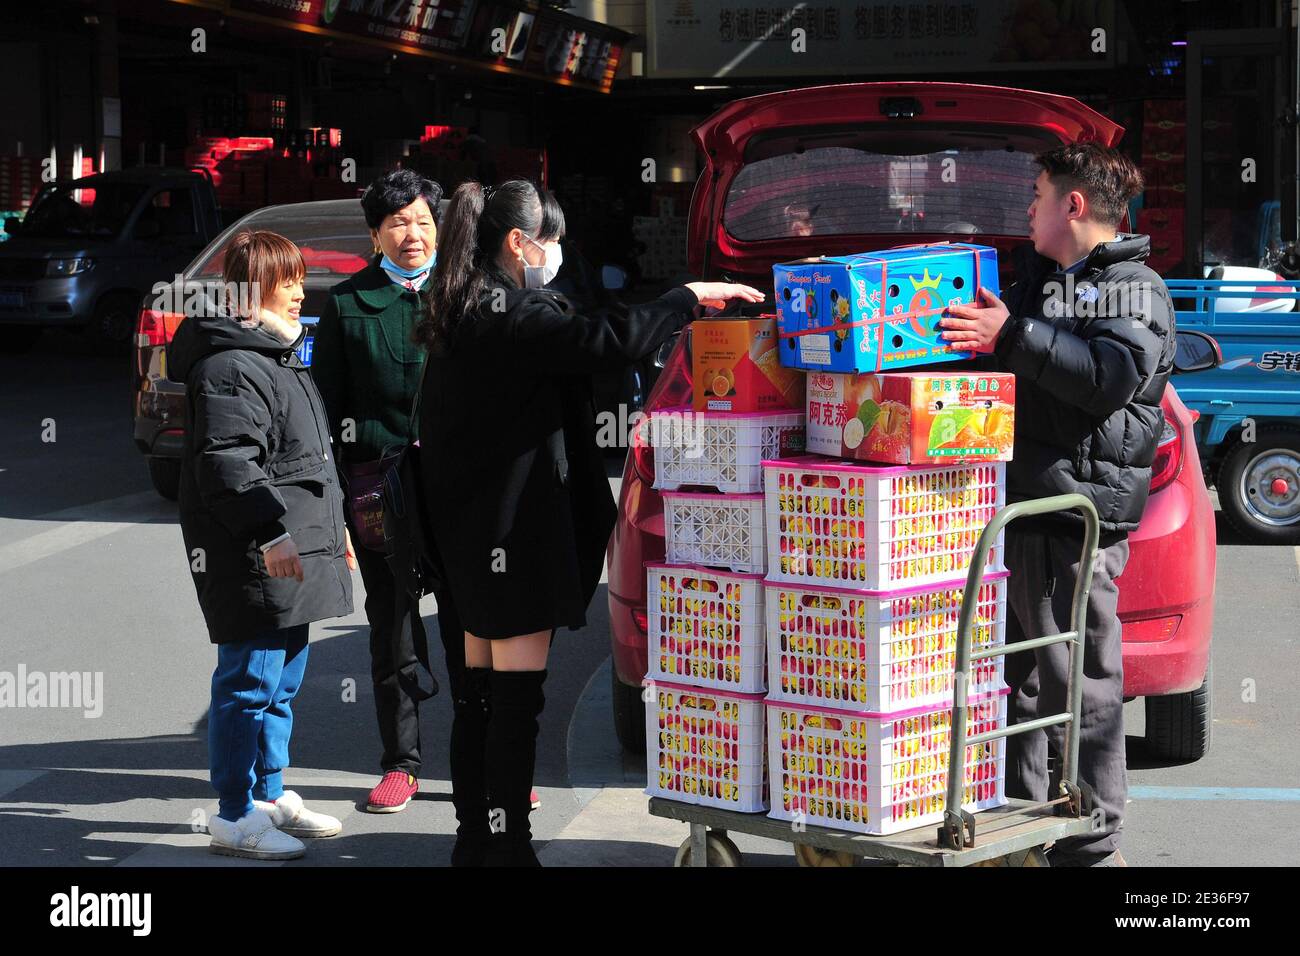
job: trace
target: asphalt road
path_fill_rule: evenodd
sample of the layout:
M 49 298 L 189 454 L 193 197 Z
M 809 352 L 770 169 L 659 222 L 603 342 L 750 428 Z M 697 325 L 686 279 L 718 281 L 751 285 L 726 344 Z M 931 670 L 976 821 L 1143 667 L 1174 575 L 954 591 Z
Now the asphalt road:
M 126 357 L 101 357 L 79 336 L 48 334 L 32 355 L 0 357 L 0 672 L 102 672 L 102 714 L 89 716 L 81 709 L 0 708 L 0 865 L 237 865 L 204 852 L 207 838 L 197 827 L 216 806 L 207 779 L 205 731 L 208 685 L 214 660 L 188 576 L 173 506 L 152 492 L 143 460 L 131 441 Z M 1215 640 L 1214 743 L 1207 759 L 1181 767 L 1154 763 L 1144 754 L 1142 701 L 1126 707 L 1131 794 L 1124 854 L 1137 865 L 1295 864 L 1300 816 L 1300 762 L 1297 758 L 1300 668 L 1300 552 L 1293 548 L 1242 544 L 1221 522 Z M 358 810 L 378 771 L 365 622 L 360 613 L 314 626 L 307 680 L 297 702 L 290 786 L 345 821 L 344 836 L 314 845 L 302 864 L 445 864 L 454 827 L 444 743 L 451 707 L 443 694 L 422 710 L 426 758 L 419 798 L 402 815 L 374 816 Z M 562 632 L 552 655 L 536 780 L 544 805 L 534 816 L 534 832 L 555 862 L 664 863 L 685 830 L 643 817 L 643 766 L 614 747 L 603 695 L 608 623 L 602 589 L 584 632 Z M 750 862 L 789 865 L 788 847 L 741 840 Z

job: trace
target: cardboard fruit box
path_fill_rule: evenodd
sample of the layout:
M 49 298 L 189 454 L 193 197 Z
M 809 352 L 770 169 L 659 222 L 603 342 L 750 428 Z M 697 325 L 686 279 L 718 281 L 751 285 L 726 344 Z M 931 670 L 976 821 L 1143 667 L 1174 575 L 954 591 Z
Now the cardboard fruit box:
M 802 410 L 805 399 L 804 373 L 781 365 L 779 357 L 775 315 L 747 319 L 701 319 L 693 323 L 692 342 L 693 409 L 699 411 L 750 413 L 783 410 Z
M 836 457 L 894 464 L 939 464 L 957 461 L 1010 461 L 1014 436 L 1015 382 L 1011 373 L 961 373 L 915 372 L 872 374 L 810 373 L 807 378 L 807 447 L 809 452 Z
M 972 302 L 980 285 L 999 295 L 996 252 L 993 248 L 963 243 L 938 243 L 927 245 L 902 246 L 879 252 L 839 257 L 818 257 L 773 266 L 782 365 L 811 371 L 874 372 L 966 359 L 971 353 L 954 349 L 940 336 L 939 319 L 948 305 Z

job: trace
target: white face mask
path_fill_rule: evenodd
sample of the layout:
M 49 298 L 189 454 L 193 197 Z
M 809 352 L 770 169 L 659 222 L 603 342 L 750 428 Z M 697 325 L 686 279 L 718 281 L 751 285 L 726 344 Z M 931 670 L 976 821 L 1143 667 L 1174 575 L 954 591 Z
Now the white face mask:
M 545 255 L 544 264 L 537 266 L 529 265 L 520 253 L 520 258 L 524 265 L 525 287 L 531 289 L 543 288 L 551 282 L 557 275 L 562 263 L 562 250 L 558 243 L 543 245 L 528 237 L 524 237 L 532 244 L 542 249 Z

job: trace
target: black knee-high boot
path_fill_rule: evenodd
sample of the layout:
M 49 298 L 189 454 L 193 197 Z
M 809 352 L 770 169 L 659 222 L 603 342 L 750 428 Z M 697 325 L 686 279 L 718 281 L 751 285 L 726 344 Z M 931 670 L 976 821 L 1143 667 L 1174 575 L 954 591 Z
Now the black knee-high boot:
M 489 838 L 487 792 L 485 775 L 487 730 L 490 712 L 490 668 L 471 668 L 464 670 L 465 678 L 453 699 L 453 718 L 449 751 L 452 788 L 452 800 L 458 823 L 451 861 L 453 867 L 483 866 Z
M 490 835 L 485 866 L 540 866 L 531 844 L 530 793 L 535 765 L 538 718 L 544 706 L 543 686 L 547 670 L 514 672 L 494 670 L 491 674 L 491 692 L 492 704 L 487 733 L 487 763 L 488 815 Z

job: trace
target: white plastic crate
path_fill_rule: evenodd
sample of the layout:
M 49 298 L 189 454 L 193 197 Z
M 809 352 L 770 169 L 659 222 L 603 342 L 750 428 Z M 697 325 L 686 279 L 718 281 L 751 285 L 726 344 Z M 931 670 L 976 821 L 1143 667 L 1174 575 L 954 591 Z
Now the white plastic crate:
M 982 530 L 1005 501 L 1005 462 L 941 465 L 875 466 L 813 456 L 764 462 L 766 526 L 770 581 L 884 591 L 955 579 L 965 574 Z M 986 571 L 1002 571 L 1003 535 L 999 535 L 987 561 Z
M 663 493 L 667 563 L 727 568 L 738 573 L 763 574 L 766 570 L 763 494 L 730 495 L 680 491 Z
M 681 802 L 756 813 L 768 810 L 767 753 L 764 743 L 763 695 L 745 695 L 667 682 L 650 683 L 653 698 L 646 706 L 647 734 L 647 794 Z
M 740 413 L 695 411 L 688 406 L 653 412 L 648 419 L 654 452 L 656 490 L 676 490 L 685 486 L 709 487 L 730 494 L 761 492 L 763 487 L 762 461 L 802 453 L 805 448 L 805 413 L 785 411 Z
M 656 681 L 665 680 L 744 693 L 765 693 L 766 687 L 765 615 L 762 576 L 734 574 L 700 567 L 651 563 L 647 565 L 648 678 Z
M 766 626 L 770 699 L 793 703 L 862 709 L 873 712 L 894 712 L 951 701 L 959 616 L 964 596 L 964 580 L 887 592 L 874 592 L 770 583 L 766 588 Z M 1003 645 L 1005 638 L 1007 571 L 987 575 L 980 587 L 972 633 L 973 650 Z M 969 694 L 1003 690 L 1003 656 L 973 663 Z
M 767 705 L 772 817 L 863 833 L 888 834 L 942 821 L 945 806 L 950 742 L 951 708 L 920 708 L 891 716 L 771 701 Z M 1004 738 L 967 746 L 963 807 L 972 812 L 1005 805 L 1005 742 Z M 972 735 L 1006 728 L 1006 692 L 971 698 L 968 704 L 967 734 Z

